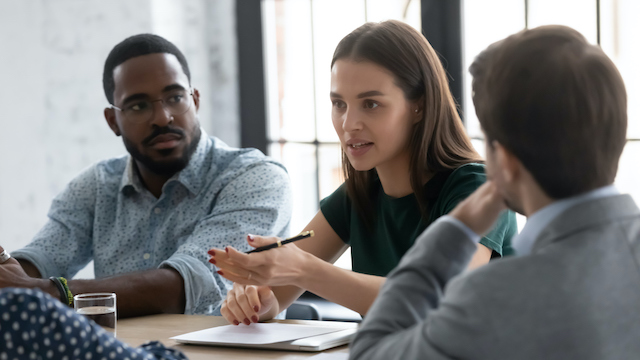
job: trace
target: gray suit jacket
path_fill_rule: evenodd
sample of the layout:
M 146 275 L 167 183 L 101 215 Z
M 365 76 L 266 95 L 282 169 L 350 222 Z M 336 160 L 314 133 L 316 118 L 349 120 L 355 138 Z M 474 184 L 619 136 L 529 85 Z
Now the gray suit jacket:
M 365 319 L 351 346 L 351 359 L 564 359 L 640 359 L 640 210 L 627 194 L 587 202 L 570 208 L 555 219 L 539 236 L 530 255 L 501 259 L 471 272 L 463 273 L 477 247 L 457 227 L 445 222 L 434 224 L 423 233 L 390 275 Z

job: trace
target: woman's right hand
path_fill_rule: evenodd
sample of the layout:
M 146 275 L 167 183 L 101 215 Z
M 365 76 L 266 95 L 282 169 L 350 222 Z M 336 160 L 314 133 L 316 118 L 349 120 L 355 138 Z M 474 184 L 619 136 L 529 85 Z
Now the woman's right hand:
M 249 325 L 257 322 L 262 319 L 269 319 L 275 317 L 279 312 L 279 307 L 278 302 L 273 292 L 269 286 L 265 286 L 243 285 L 238 283 L 234 283 L 233 287 L 227 294 L 227 298 L 222 302 L 221 313 L 226 320 L 235 325 L 242 323 Z
M 309 273 L 308 267 L 317 257 L 300 248 L 295 244 L 287 244 L 265 251 L 250 254 L 241 252 L 227 246 L 224 250 L 213 248 L 207 252 L 212 257 L 208 260 L 219 269 L 217 273 L 221 276 L 235 283 L 260 286 L 285 286 L 290 285 L 305 288 Z M 276 243 L 280 239 L 275 237 L 263 237 L 250 234 L 247 238 L 248 244 L 255 248 Z

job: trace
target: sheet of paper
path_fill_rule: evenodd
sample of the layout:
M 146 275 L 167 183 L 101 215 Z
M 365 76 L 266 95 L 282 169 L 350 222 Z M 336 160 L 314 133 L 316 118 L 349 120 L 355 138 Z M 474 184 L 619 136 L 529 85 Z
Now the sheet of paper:
M 349 354 L 350 353 L 322 353 L 309 358 L 307 359 L 311 360 L 348 360 Z
M 189 333 L 170 338 L 176 340 L 187 340 L 191 342 L 198 342 L 203 343 L 212 342 L 230 344 L 270 344 L 279 342 L 290 341 L 318 335 L 325 334 L 341 330 L 341 328 L 291 324 L 271 323 L 259 323 L 248 326 L 241 325 L 237 326 L 229 325 L 216 327 Z

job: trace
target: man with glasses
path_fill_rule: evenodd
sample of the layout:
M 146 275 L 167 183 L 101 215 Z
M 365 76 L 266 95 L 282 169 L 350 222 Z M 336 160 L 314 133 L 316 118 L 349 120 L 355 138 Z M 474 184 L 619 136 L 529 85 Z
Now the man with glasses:
M 183 54 L 170 42 L 158 36 L 143 33 L 126 39 L 113 48 L 106 61 L 102 78 L 105 94 L 111 106 L 103 110 L 107 123 L 116 136 L 121 136 L 129 155 L 100 162 L 81 173 L 54 200 L 49 213 L 49 220 L 28 246 L 12 253 L 24 271 L 0 265 L 0 287 L 38 287 L 71 305 L 74 293 L 113 292 L 117 294 L 118 312 L 121 317 L 158 313 L 219 313 L 219 304 L 232 284 L 218 275 L 208 262 L 207 250 L 212 247 L 232 246 L 238 249 L 250 250 L 246 240 L 247 234 L 286 236 L 291 213 L 290 183 L 284 168 L 255 149 L 235 149 L 204 133 L 199 124 L 197 113 L 200 103 L 199 91 L 191 88 L 189 68 Z M 95 268 L 96 280 L 68 280 L 92 260 Z

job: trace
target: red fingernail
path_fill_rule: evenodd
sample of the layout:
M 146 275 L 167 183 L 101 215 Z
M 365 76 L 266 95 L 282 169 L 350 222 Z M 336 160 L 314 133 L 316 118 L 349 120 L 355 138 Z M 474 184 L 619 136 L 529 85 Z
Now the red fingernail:
M 255 316 L 252 316 L 252 321 L 255 323 L 259 322 L 258 321 L 258 320 L 257 316 L 253 315 Z
M 249 234 L 248 233 L 247 238 L 249 242 L 253 242 L 254 240 L 254 235 Z
M 222 271 L 218 271 L 216 272 L 220 275 L 224 275 Z
M 245 318 L 244 320 L 244 324 L 249 325 L 252 323 L 248 320 L 250 319 Z
M 229 251 L 228 247 L 225 247 L 225 250 L 228 254 L 229 252 Z
M 257 306 L 258 305 L 254 306 L 254 311 L 258 312 L 259 311 L 259 307 Z
M 235 325 L 239 325 L 239 322 L 236 320 L 234 320 L 233 323 Z
M 211 262 L 209 263 L 216 264 L 216 262 L 214 258 L 212 258 L 208 261 Z

